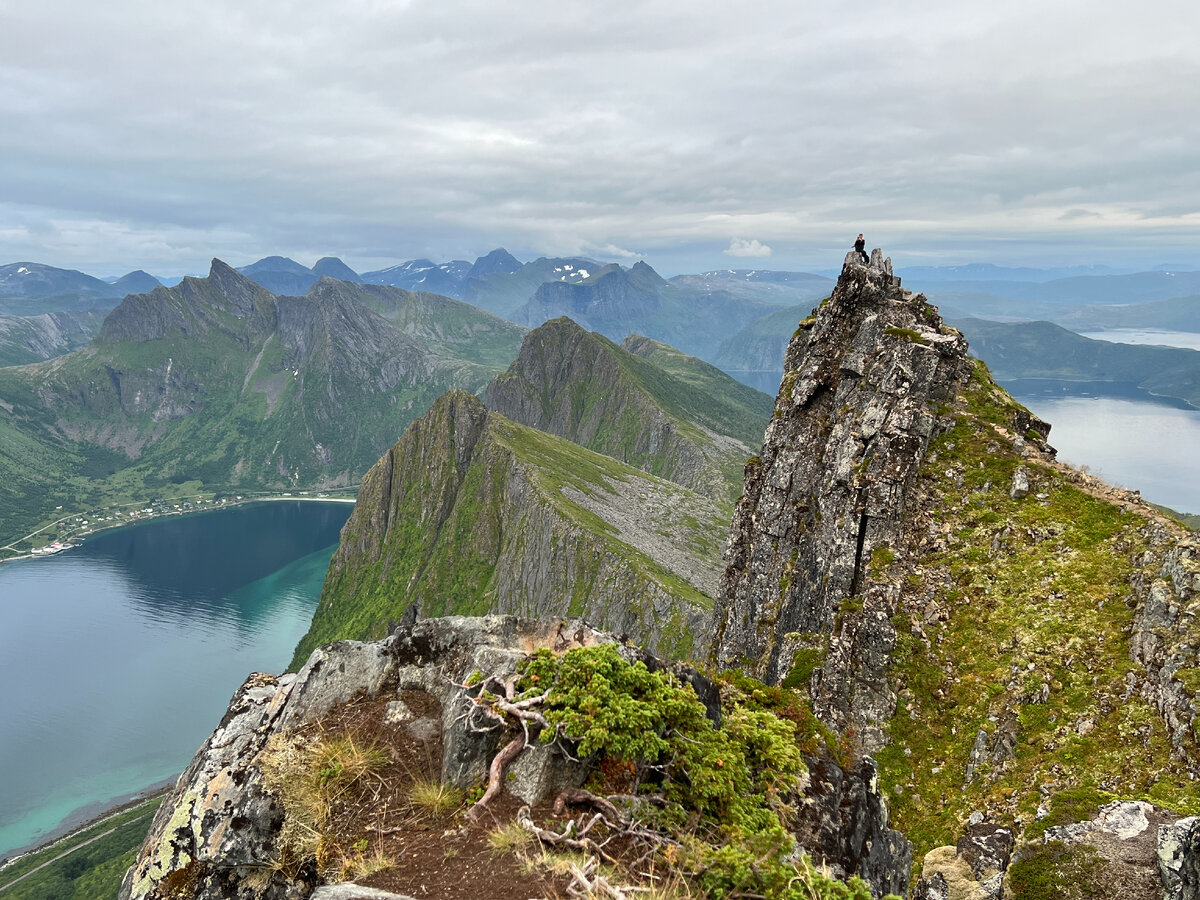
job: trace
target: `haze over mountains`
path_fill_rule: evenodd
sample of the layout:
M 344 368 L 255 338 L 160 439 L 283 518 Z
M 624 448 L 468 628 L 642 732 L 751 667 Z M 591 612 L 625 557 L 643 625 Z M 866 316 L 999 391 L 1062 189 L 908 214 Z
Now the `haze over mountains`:
M 796 326 L 829 291 L 833 282 L 819 274 L 750 269 L 728 269 L 664 278 L 645 262 L 624 266 L 581 257 L 539 258 L 525 264 L 500 247 L 474 260 L 414 260 L 360 274 L 336 257 L 324 257 L 309 267 L 283 256 L 268 256 L 237 271 L 277 296 L 303 296 L 323 277 L 363 286 L 359 300 L 371 306 L 372 287 L 390 287 L 458 299 L 529 329 L 563 316 L 618 343 L 630 334 L 641 334 L 711 362 L 751 383 L 768 388 L 781 371 L 783 347 Z M 1167 267 L 1145 272 L 1127 272 L 1096 266 L 1055 269 L 1009 268 L 987 264 L 903 269 L 907 286 L 923 287 L 952 323 L 983 319 L 1006 322 L 1045 320 L 1069 329 L 1150 328 L 1200 331 L 1200 273 L 1184 267 Z M 15 263 L 0 268 L 0 365 L 26 364 L 76 350 L 97 333 L 105 311 L 127 293 L 152 290 L 159 281 L 139 270 L 110 283 L 82 273 L 31 263 Z M 990 325 L 980 352 L 996 354 L 1028 339 Z M 1174 376 L 1156 381 L 1160 391 L 1191 402 L 1182 371 L 1173 366 Z M 1122 350 L 1122 371 L 1156 365 L 1152 352 Z M 1074 370 L 1065 362 L 1059 367 L 1065 378 L 1082 381 L 1094 378 L 1098 368 Z M 1013 378 L 1014 365 L 1000 364 L 1001 377 Z M 1047 366 L 1017 367 L 1028 375 Z M 491 364 L 502 366 L 512 360 L 494 359 Z

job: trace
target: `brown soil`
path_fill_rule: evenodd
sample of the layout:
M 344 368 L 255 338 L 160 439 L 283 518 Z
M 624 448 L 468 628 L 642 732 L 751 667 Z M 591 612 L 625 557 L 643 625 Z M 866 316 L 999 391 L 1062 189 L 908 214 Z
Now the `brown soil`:
M 401 697 L 418 721 L 393 725 L 384 722 L 387 700 L 356 702 L 341 708 L 328 718 L 301 729 L 313 735 L 334 736 L 345 734 L 387 752 L 389 764 L 365 778 L 359 788 L 343 796 L 337 803 L 334 865 L 325 873 L 325 881 L 351 880 L 364 886 L 410 895 L 418 900 L 523 900 L 567 898 L 568 877 L 532 870 L 516 852 L 496 853 L 487 841 L 491 830 L 515 819 L 520 802 L 504 793 L 488 807 L 492 814 L 476 825 L 467 821 L 465 798 L 451 811 L 437 812 L 415 807 L 409 799 L 413 782 L 438 778 L 441 754 L 440 734 L 420 740 L 420 720 L 440 722 L 441 709 L 433 697 L 423 692 L 405 692 Z M 338 864 L 357 853 L 369 859 L 379 856 L 391 864 L 367 876 L 348 871 L 338 877 Z M 553 816 L 548 804 L 532 812 L 535 820 L 542 823 Z

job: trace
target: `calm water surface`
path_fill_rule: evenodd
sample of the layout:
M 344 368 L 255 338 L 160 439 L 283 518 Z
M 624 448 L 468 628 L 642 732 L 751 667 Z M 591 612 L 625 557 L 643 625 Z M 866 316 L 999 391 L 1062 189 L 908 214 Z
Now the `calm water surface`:
M 178 774 L 219 720 L 233 692 L 251 671 L 281 672 L 309 624 L 338 534 L 353 507 L 349 503 L 271 502 L 145 523 L 101 535 L 55 557 L 0 565 L 0 859 L 121 799 Z
M 1088 332 L 1079 332 L 1083 337 L 1110 342 L 1146 345 L 1155 345 L 1200 350 L 1200 332 L 1157 331 L 1134 329 L 1116 329 L 1115 330 Z
M 1087 470 L 1112 484 L 1140 491 L 1146 499 L 1182 512 L 1200 513 L 1200 458 L 1195 449 L 1200 446 L 1200 411 L 1178 404 L 1154 401 L 1132 388 L 1123 396 L 1112 396 L 1119 388 L 1104 386 L 1107 395 L 1079 393 L 1090 386 L 1049 382 L 1011 381 L 1004 385 L 1021 404 L 1052 425 L 1049 442 L 1059 450 L 1059 459 Z

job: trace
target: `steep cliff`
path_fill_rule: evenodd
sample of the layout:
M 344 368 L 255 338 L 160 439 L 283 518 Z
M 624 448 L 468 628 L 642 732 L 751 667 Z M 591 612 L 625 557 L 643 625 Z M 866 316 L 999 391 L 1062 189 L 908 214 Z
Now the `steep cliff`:
M 423 616 L 504 612 L 525 615 L 582 615 L 606 629 L 631 635 L 666 654 L 686 656 L 707 639 L 708 612 L 718 573 L 716 559 L 723 518 L 712 501 L 562 439 L 517 424 L 485 408 L 474 396 L 459 391 L 443 396 L 364 477 L 358 500 L 331 565 L 311 630 L 301 642 L 294 663 L 298 665 L 317 644 L 339 638 L 379 637 L 414 604 Z
M 707 495 L 732 501 L 741 493 L 741 465 L 757 443 L 770 412 L 770 398 L 741 385 L 706 364 L 647 338 L 631 335 L 620 348 L 599 334 L 588 332 L 564 316 L 544 324 L 527 335 L 519 355 L 506 372 L 491 380 L 484 398 L 488 407 L 516 422 L 554 434 Z
M 784 377 L 761 453 L 746 464 L 746 488 L 735 514 L 716 616 L 716 658 L 722 666 L 742 666 L 770 683 L 808 678 L 816 651 L 831 651 L 813 686 L 817 711 L 837 726 L 877 726 L 894 704 L 886 680 L 897 598 L 894 590 L 870 577 L 872 568 L 903 544 L 909 501 L 927 444 L 939 426 L 939 406 L 950 404 L 970 369 L 962 336 L 943 325 L 931 306 L 905 293 L 879 253 L 868 267 L 848 260 L 833 294 L 814 317 L 802 322 L 788 350 Z M 825 639 L 837 623 L 848 640 L 835 646 Z M 853 603 L 856 615 L 843 622 L 836 619 Z
M 104 317 L 102 312 L 94 310 L 71 312 L 55 312 L 25 317 L 0 315 L 0 367 L 19 365 L 45 360 L 74 350 L 87 343 L 98 333 Z
M 1196 715 L 1199 566 L 1195 539 L 1130 492 L 1115 489 L 1056 461 L 1043 424 L 994 384 L 984 364 L 966 357 L 966 342 L 919 296 L 904 291 L 877 250 L 868 266 L 848 256 L 833 296 L 800 325 L 788 349 L 784 377 L 761 455 L 746 464 L 746 492 L 735 515 L 717 607 L 716 659 L 810 694 L 817 714 L 877 758 L 896 824 L 927 857 L 925 896 L 998 897 L 1015 839 L 1014 898 L 1033 884 L 1086 884 L 1094 897 L 1119 897 L 1131 882 L 1077 874 L 1090 853 L 1108 860 L 1125 852 L 1099 838 L 1069 852 L 1045 836 L 1046 827 L 1085 821 L 1108 801 L 1148 802 L 1150 822 L 1170 822 L 1199 810 Z M 983 851 L 953 844 L 968 826 L 1008 830 L 1008 849 Z M 1142 865 L 1138 891 L 1161 891 L 1152 859 Z

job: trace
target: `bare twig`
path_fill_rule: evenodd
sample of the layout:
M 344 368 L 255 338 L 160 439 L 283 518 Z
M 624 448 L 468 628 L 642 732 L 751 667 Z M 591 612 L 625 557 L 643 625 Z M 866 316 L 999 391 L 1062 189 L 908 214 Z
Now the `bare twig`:
M 588 852 L 602 858 L 607 862 L 616 864 L 616 860 L 591 838 L 584 836 L 574 837 L 575 824 L 572 820 L 561 834 L 537 826 L 532 820 L 528 806 L 522 806 L 518 813 L 517 821 L 520 826 L 533 834 L 545 843 L 557 846 L 563 846 Z M 585 834 L 602 817 L 598 814 L 581 834 Z
M 627 824 L 627 820 L 610 801 L 589 791 L 579 788 L 569 788 L 560 792 L 555 801 L 553 809 L 556 816 L 560 816 L 564 813 L 567 805 L 588 805 L 602 812 L 609 821 L 623 825 Z

